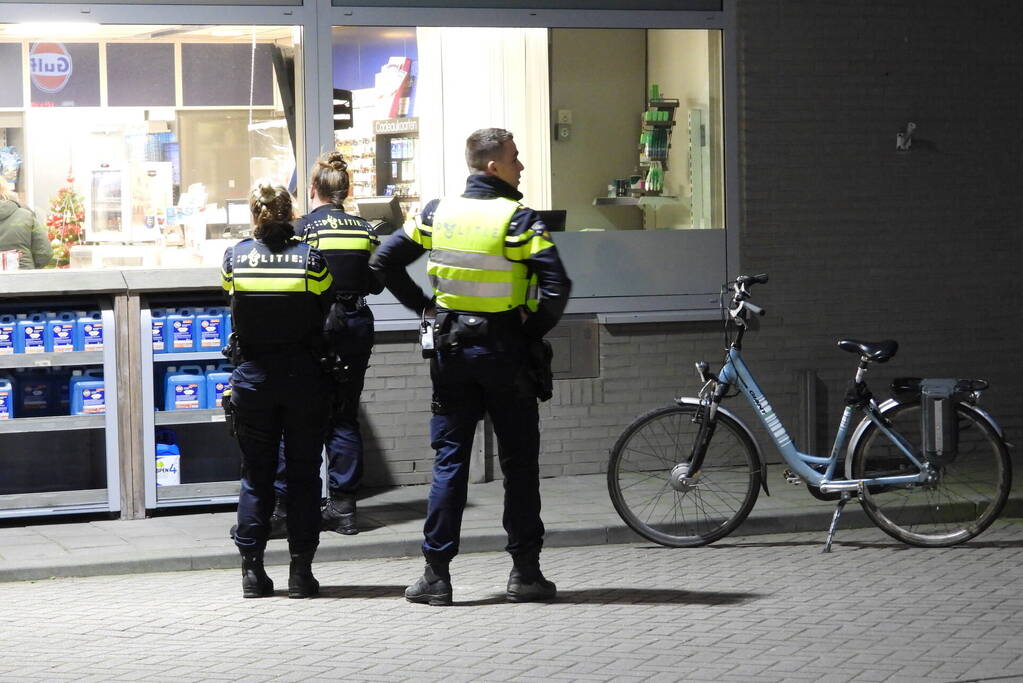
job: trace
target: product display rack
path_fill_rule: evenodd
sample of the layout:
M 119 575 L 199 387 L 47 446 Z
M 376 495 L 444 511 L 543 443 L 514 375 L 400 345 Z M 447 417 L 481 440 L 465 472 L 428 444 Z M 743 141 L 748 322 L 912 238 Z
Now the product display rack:
M 111 303 L 105 298 L 85 302 L 80 298 L 21 299 L 19 305 L 45 310 L 73 310 L 83 308 L 100 311 L 104 328 L 104 348 L 100 351 L 82 351 L 30 354 L 19 353 L 0 357 L 0 371 L 42 368 L 74 368 L 92 366 L 102 366 L 105 395 L 103 414 L 20 417 L 0 421 L 0 481 L 4 481 L 3 490 L 22 489 L 16 492 L 0 493 L 0 518 L 120 511 L 120 467 L 118 459 L 118 437 L 116 328 Z
M 146 509 L 202 505 L 237 503 L 240 486 L 239 479 L 241 454 L 236 441 L 228 434 L 224 412 L 221 408 L 186 410 L 156 410 L 155 395 L 164 388 L 156 385 L 157 364 L 178 365 L 202 365 L 222 363 L 226 360 L 219 349 L 188 352 L 154 353 L 152 347 L 152 307 L 171 308 L 176 306 L 223 305 L 221 298 L 206 301 L 194 300 L 172 302 L 160 301 L 158 306 L 145 301 L 140 310 L 141 358 L 141 417 Z M 182 448 L 180 468 L 182 475 L 200 472 L 199 476 L 175 485 L 157 486 L 155 457 L 157 427 L 178 427 L 179 444 Z M 210 480 L 203 480 L 202 472 L 212 473 Z

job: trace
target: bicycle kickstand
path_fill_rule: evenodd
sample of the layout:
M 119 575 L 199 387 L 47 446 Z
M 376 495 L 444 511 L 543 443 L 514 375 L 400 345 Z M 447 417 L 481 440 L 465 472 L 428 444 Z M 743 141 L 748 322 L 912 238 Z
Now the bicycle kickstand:
M 834 513 L 824 547 L 821 553 L 830 553 L 833 539 L 836 531 L 839 518 L 845 506 L 852 496 L 848 491 L 842 491 L 841 496 Z

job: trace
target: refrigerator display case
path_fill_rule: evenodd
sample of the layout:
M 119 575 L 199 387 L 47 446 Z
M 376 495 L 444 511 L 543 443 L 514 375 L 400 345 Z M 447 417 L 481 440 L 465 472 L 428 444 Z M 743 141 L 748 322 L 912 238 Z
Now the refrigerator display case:
M 155 242 L 160 238 L 162 229 L 166 225 L 169 211 L 173 206 L 173 162 L 136 162 L 127 165 L 103 164 L 91 171 L 87 204 L 86 239 L 93 242 Z

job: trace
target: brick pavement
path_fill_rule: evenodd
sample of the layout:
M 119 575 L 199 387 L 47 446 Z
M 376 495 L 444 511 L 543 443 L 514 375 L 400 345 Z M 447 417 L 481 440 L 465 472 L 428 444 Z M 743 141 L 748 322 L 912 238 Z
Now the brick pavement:
M 57 517 L 45 523 L 5 520 L 0 526 L 0 582 L 63 576 L 77 576 L 237 567 L 238 554 L 226 532 L 235 520 L 234 512 L 204 512 L 184 514 L 170 512 L 142 520 L 99 520 L 70 522 Z M 324 561 L 419 555 L 427 486 L 399 487 L 373 492 L 360 502 L 360 523 L 364 531 L 355 537 L 323 533 L 317 558 Z M 640 539 L 627 528 L 611 506 L 604 474 L 541 479 L 548 547 L 630 542 Z M 782 481 L 782 466 L 772 465 L 769 472 L 770 497 L 762 493 L 752 513 L 734 534 L 741 535 L 814 530 L 822 543 L 835 504 L 814 499 L 803 487 L 794 487 Z M 503 491 L 502 481 L 471 485 L 463 525 L 462 546 L 464 553 L 502 550 L 507 540 L 501 526 Z M 1017 477 L 1005 516 L 1023 517 L 1023 468 L 1017 467 Z M 858 504 L 848 505 L 840 523 L 839 539 L 845 530 L 870 525 Z M 288 560 L 285 540 L 270 541 L 267 553 L 267 564 L 285 564 Z
M 453 564 L 456 605 L 448 609 L 411 605 L 401 599 L 402 588 L 422 570 L 419 559 L 371 559 L 316 564 L 325 596 L 308 602 L 283 598 L 284 568 L 270 570 L 279 587 L 276 598 L 241 600 L 237 569 L 62 579 L 0 584 L 0 681 L 111 680 L 181 681 L 455 681 L 550 680 L 601 681 L 940 681 L 1023 680 L 1023 599 L 1017 590 L 1023 573 L 1023 520 L 1001 520 L 980 540 L 950 549 L 917 549 L 899 545 L 875 529 L 847 530 L 831 555 L 822 555 L 817 532 L 726 539 L 707 548 L 673 550 L 642 544 L 546 549 L 543 558 L 546 573 L 559 584 L 560 600 L 550 605 L 505 603 L 501 594 L 509 563 L 503 552 L 462 555 Z

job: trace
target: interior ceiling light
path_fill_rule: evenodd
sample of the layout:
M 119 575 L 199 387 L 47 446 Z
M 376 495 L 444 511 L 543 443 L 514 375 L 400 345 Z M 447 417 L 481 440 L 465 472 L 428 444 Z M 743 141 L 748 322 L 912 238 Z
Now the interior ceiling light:
M 248 34 L 244 27 L 217 27 L 209 30 L 209 35 L 216 37 L 240 37 Z
M 24 37 L 38 37 L 52 39 L 60 39 L 68 37 L 79 37 L 92 34 L 100 30 L 101 25 L 97 23 L 75 22 L 27 22 L 6 26 L 6 34 Z

